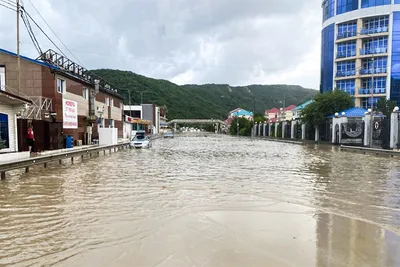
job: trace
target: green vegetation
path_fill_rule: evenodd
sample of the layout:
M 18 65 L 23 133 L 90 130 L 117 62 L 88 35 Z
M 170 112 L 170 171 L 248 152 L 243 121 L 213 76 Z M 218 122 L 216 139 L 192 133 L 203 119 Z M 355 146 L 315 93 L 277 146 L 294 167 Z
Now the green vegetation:
M 238 107 L 253 111 L 253 95 L 255 100 L 256 112 L 264 114 L 264 110 L 274 107 L 281 107 L 285 101 L 286 106 L 293 104 L 298 105 L 305 102 L 313 97 L 317 94 L 317 90 L 306 89 L 299 86 L 287 85 L 249 85 L 250 93 L 246 87 L 229 87 L 225 84 L 186 85 L 180 86 L 165 80 L 152 79 L 129 71 L 125 71 L 105 69 L 93 70 L 93 72 L 119 88 L 118 92 L 125 97 L 125 104 L 129 104 L 129 96 L 128 91 L 130 91 L 132 104 L 140 104 L 140 92 L 143 92 L 143 103 L 154 103 L 161 106 L 165 104 L 168 110 L 167 115 L 168 119 L 181 118 L 206 118 L 225 119 L 228 112 Z
M 251 134 L 253 122 L 244 118 L 235 118 L 232 122 L 230 129 L 230 134 L 233 135 L 237 135 L 237 123 L 239 119 L 239 135 L 242 136 L 251 136 Z
M 310 125 L 314 126 L 321 125 L 325 121 L 326 117 L 335 113 L 355 106 L 350 95 L 340 90 L 335 90 L 331 92 L 327 92 L 323 94 L 317 94 L 314 99 L 314 102 L 305 107 L 302 113 L 302 121 Z
M 387 98 L 380 98 L 377 102 L 376 107 L 378 112 L 382 112 L 382 114 L 388 117 L 390 117 L 390 116 L 397 104 L 396 105 L 396 101 L 390 100 L 385 99 Z

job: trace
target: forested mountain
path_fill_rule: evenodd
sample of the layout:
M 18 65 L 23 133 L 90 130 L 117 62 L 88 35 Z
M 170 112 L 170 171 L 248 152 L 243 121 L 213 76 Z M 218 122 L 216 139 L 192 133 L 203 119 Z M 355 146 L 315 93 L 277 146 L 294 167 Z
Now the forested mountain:
M 140 104 L 141 98 L 140 92 L 143 92 L 143 103 L 154 103 L 158 105 L 166 105 L 168 119 L 181 118 L 208 118 L 225 119 L 229 111 L 239 107 L 253 111 L 253 96 L 254 94 L 256 112 L 263 113 L 265 109 L 276 107 L 281 107 L 285 104 L 287 106 L 292 104 L 298 105 L 312 98 L 317 92 L 316 90 L 306 89 L 300 86 L 286 85 L 250 85 L 246 87 L 229 87 L 225 84 L 185 85 L 180 86 L 168 81 L 150 78 L 127 71 L 104 69 L 100 69 L 91 71 L 100 76 L 117 87 L 119 93 L 125 97 L 125 104 L 129 104 L 129 95 L 128 91 L 130 91 L 131 99 L 131 104 Z

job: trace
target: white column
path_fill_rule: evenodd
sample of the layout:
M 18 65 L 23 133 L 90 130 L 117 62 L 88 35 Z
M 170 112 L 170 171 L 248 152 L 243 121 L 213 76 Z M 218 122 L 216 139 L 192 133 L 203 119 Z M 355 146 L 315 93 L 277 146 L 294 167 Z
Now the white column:
M 396 111 L 391 114 L 391 120 L 390 139 L 390 148 L 393 149 L 397 148 L 397 145 L 399 140 L 398 131 L 399 127 L 398 122 L 399 113 L 400 112 Z
M 295 126 L 297 123 L 297 121 L 292 121 L 291 128 L 291 139 L 294 139 L 295 137 L 295 133 L 294 132 Z
M 306 125 L 304 124 L 301 125 L 302 133 L 302 140 L 306 140 L 305 139 L 306 133 L 305 135 Z
M 371 127 L 371 116 L 370 114 L 366 114 L 364 118 L 364 146 L 369 146 L 370 142 L 370 131 L 372 130 Z
M 272 125 L 271 121 L 268 125 L 269 130 L 268 133 L 268 137 L 271 137 Z
M 263 135 L 265 138 L 266 134 L 266 123 L 264 123 L 263 126 Z
M 279 123 L 275 123 L 275 138 L 277 138 L 278 127 Z
M 319 130 L 318 125 L 315 129 L 315 141 L 318 142 L 319 140 Z

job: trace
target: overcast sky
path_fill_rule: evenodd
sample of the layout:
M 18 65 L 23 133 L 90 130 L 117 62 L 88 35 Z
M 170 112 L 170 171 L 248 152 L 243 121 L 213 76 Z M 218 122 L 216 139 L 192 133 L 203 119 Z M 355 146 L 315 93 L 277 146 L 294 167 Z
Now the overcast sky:
M 154 78 L 166 79 L 179 84 L 196 83 L 225 83 L 233 85 L 258 84 L 296 84 L 316 89 L 319 85 L 321 11 L 321 0 L 112 0 L 30 0 L 64 43 L 86 68 L 108 68 L 128 70 Z M 16 52 L 16 13 L 0 5 L 0 48 Z M 70 55 L 36 12 L 28 0 L 22 0 L 25 8 L 52 39 L 72 60 L 77 61 Z M 38 56 L 21 21 L 21 54 L 34 58 Z M 54 48 L 39 31 L 35 30 L 43 50 Z M 9 1 L 15 2 L 15 0 L 0 0 L 0 4 Z

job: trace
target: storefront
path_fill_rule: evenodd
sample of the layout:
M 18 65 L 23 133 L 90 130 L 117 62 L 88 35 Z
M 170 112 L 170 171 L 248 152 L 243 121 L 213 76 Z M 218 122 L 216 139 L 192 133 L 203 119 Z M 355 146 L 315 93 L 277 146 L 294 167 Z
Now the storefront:
M 4 91 L 0 91 L 0 153 L 17 152 L 18 150 L 17 118 L 18 116 L 25 112 L 25 105 L 28 104 L 28 105 L 33 103 L 31 101 L 12 94 Z

